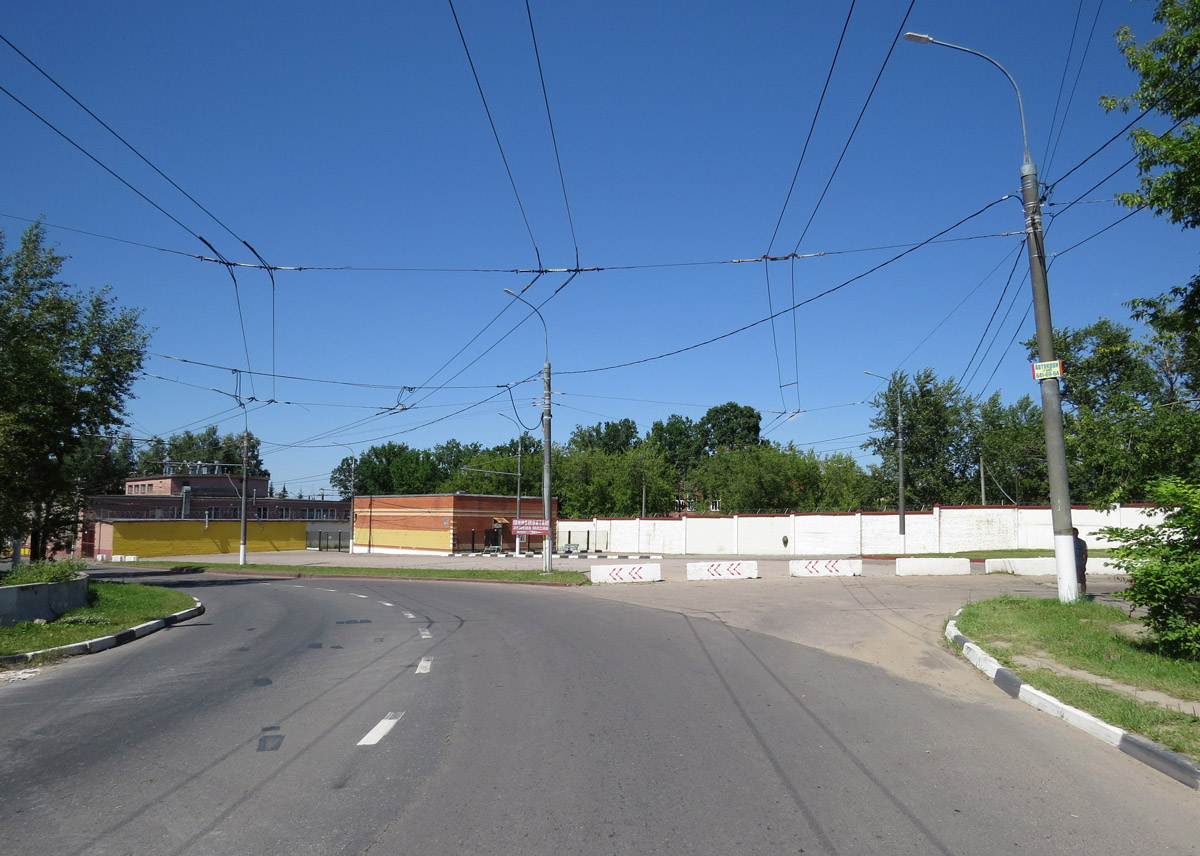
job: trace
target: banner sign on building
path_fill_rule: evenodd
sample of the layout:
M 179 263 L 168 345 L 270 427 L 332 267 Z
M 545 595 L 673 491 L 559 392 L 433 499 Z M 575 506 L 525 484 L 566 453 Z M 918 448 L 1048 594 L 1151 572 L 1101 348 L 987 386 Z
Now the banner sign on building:
M 550 530 L 549 521 L 542 518 L 517 518 L 512 520 L 511 526 L 513 534 L 520 535 L 544 535 L 548 534 Z

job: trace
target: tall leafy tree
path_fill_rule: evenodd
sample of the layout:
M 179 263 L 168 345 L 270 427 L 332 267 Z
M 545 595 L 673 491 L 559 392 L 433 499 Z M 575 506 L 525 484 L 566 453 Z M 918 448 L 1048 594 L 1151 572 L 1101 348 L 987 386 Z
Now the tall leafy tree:
M 1130 134 L 1138 162 L 1140 181 L 1138 189 L 1118 195 L 1118 200 L 1130 207 L 1146 207 L 1189 229 L 1200 225 L 1200 132 L 1195 119 L 1200 115 L 1200 80 L 1196 74 L 1200 61 L 1200 0 L 1157 0 L 1154 21 L 1162 26 L 1161 33 L 1142 41 L 1126 26 L 1116 32 L 1118 48 L 1141 80 L 1135 92 L 1123 97 L 1103 96 L 1100 104 L 1107 110 L 1150 110 L 1177 123 L 1160 134 L 1140 126 Z
M 903 409 L 906 506 L 927 507 L 937 504 L 959 504 L 977 500 L 978 443 L 975 436 L 975 400 L 964 392 L 954 379 L 939 380 L 931 368 L 926 368 L 909 377 L 903 372 L 894 372 L 887 390 L 878 394 L 871 402 L 877 411 L 869 426 L 879 434 L 863 444 L 863 448 L 879 455 L 883 462 L 873 469 L 881 484 L 895 485 L 898 481 L 899 446 L 898 439 L 899 412 Z
M 645 441 L 660 450 L 665 460 L 674 470 L 677 482 L 681 483 L 686 474 L 694 467 L 705 453 L 705 438 L 701 427 L 691 419 L 677 414 L 672 414 L 664 421 L 654 421 Z
M 740 449 L 758 445 L 760 441 L 761 415 L 755 408 L 738 404 L 732 401 L 710 408 L 700 422 L 699 428 L 707 450 L 710 454 L 720 449 Z
M 636 423 L 631 419 L 626 418 L 613 422 L 607 421 L 591 426 L 579 426 L 571 433 L 568 448 L 582 450 L 595 449 L 612 454 L 623 452 L 633 448 L 640 442 Z
M 0 493 L 0 532 L 30 535 L 31 556 L 42 556 L 55 537 L 75 520 L 82 506 L 84 482 L 78 477 L 81 448 L 90 435 L 112 435 L 122 420 L 124 406 L 143 361 L 147 337 L 136 310 L 119 307 L 107 289 L 85 292 L 58 281 L 65 258 L 46 245 L 44 228 L 37 222 L 24 231 L 18 248 L 6 253 L 3 235 L 0 231 Z
M 251 432 L 240 432 L 221 435 L 214 424 L 198 432 L 187 430 L 167 438 L 154 438 L 137 455 L 136 470 L 141 475 L 155 475 L 163 473 L 169 467 L 222 464 L 239 466 L 238 473 L 243 457 L 243 444 L 246 443 L 246 456 L 248 475 L 270 477 L 261 457 L 261 441 Z

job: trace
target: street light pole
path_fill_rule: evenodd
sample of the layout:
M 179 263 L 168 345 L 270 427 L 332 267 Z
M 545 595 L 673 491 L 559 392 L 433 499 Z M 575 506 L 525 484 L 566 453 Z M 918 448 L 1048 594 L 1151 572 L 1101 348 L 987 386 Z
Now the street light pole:
M 512 422 L 519 428 L 522 429 L 518 435 L 518 450 L 517 471 L 516 475 L 517 481 L 516 512 L 516 518 L 521 519 L 521 495 L 522 473 L 523 443 L 523 436 L 524 432 L 523 427 L 513 418 L 502 412 L 497 413 Z M 514 544 L 515 554 L 519 557 L 521 553 L 520 546 L 521 539 L 519 534 L 514 533 Z
M 356 464 L 357 456 L 353 449 L 348 445 L 334 442 L 334 444 L 345 448 L 351 452 L 350 509 L 350 521 L 351 525 L 350 530 L 348 550 L 350 555 L 353 555 L 354 539 L 354 524 L 355 518 L 354 505 L 356 482 Z
M 537 316 L 543 325 L 545 340 L 545 359 L 543 371 L 544 384 L 543 421 L 544 444 L 543 463 L 543 512 L 549 528 L 544 540 L 543 573 L 550 574 L 553 568 L 554 526 L 552 515 L 551 480 L 552 476 L 551 461 L 551 366 L 549 357 L 548 328 L 544 318 L 535 306 L 511 290 L 503 289 L 506 293 L 528 306 Z
M 1016 93 L 1021 122 L 1024 150 L 1021 178 L 1027 248 L 1033 294 L 1039 362 L 1052 362 L 1055 357 L 1042 228 L 1042 214 L 1037 169 L 1030 156 L 1024 109 L 1019 88 L 1011 74 L 993 58 L 975 50 L 937 40 L 925 34 L 905 33 L 905 39 L 922 44 L 935 44 L 977 56 L 989 62 L 1006 76 Z M 1079 591 L 1075 569 L 1074 544 L 1059 381 L 1056 376 L 1040 380 L 1054 539 L 1058 593 L 1061 602 L 1068 603 L 1078 599 Z
M 904 461 L 904 430 L 902 397 L 903 391 L 903 386 L 896 392 L 897 410 L 897 442 L 898 464 L 898 533 L 900 537 L 901 553 L 906 553 L 905 511 L 906 507 Z M 865 370 L 865 374 L 887 381 L 890 385 L 891 381 L 887 378 Z

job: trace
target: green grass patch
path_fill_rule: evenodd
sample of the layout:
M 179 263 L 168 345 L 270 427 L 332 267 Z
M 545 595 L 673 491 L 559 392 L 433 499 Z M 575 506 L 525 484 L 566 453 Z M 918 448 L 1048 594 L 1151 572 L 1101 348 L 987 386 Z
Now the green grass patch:
M 548 576 L 537 570 L 449 568 L 433 569 L 317 566 L 313 565 L 249 564 L 209 562 L 196 564 L 169 566 L 152 562 L 138 562 L 129 564 L 150 567 L 168 567 L 172 570 L 194 572 L 210 570 L 215 572 L 228 571 L 255 571 L 264 573 L 287 574 L 309 576 L 347 576 L 392 579 L 450 579 L 564 583 L 574 585 L 587 584 L 590 578 L 584 572 L 554 570 Z
M 1200 663 L 1161 656 L 1141 639 L 1141 621 L 1129 617 L 1122 608 L 1084 600 L 1069 604 L 1050 599 L 1006 595 L 966 606 L 957 620 L 959 630 L 1019 676 L 1025 682 L 1114 725 L 1148 737 L 1200 760 L 1200 717 L 1174 711 L 1083 679 L 1020 663 L 1019 657 L 1035 657 L 1142 690 L 1153 690 L 1200 707 Z
M 1028 683 L 1070 705 L 1088 712 L 1110 724 L 1147 737 L 1175 751 L 1200 760 L 1200 716 L 1147 704 L 1124 694 L 1075 677 L 1063 675 L 1048 669 L 1031 669 L 1021 676 Z
M 1052 599 L 1006 596 L 967 605 L 958 619 L 958 628 L 1008 667 L 1021 672 L 1014 655 L 1045 656 L 1059 664 L 1105 677 L 1140 689 L 1157 690 L 1180 700 L 1200 702 L 1200 663 L 1163 657 L 1138 639 L 1141 622 L 1128 616 L 1122 608 L 1084 600 L 1067 605 Z
M 43 625 L 27 622 L 0 628 L 0 655 L 21 654 L 71 644 L 114 634 L 140 624 L 191 608 L 195 602 L 191 596 L 169 588 L 112 582 L 89 582 L 89 606 L 67 612 L 56 620 Z

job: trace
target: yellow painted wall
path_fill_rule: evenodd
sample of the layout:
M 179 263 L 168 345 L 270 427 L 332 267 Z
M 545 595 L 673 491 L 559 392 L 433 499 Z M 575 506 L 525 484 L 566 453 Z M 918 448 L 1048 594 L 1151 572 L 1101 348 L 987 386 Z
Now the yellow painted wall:
M 386 529 L 375 528 L 373 532 L 366 527 L 356 524 L 354 528 L 354 542 L 356 551 L 366 550 L 368 546 L 393 549 L 422 549 L 451 551 L 451 532 L 446 530 Z
M 240 552 L 240 521 L 210 521 L 206 527 L 204 521 L 141 520 L 114 522 L 112 550 L 113 555 L 135 555 L 141 557 L 176 555 L 202 555 Z M 306 548 L 306 521 L 262 521 L 252 520 L 247 525 L 247 552 L 301 550 Z

